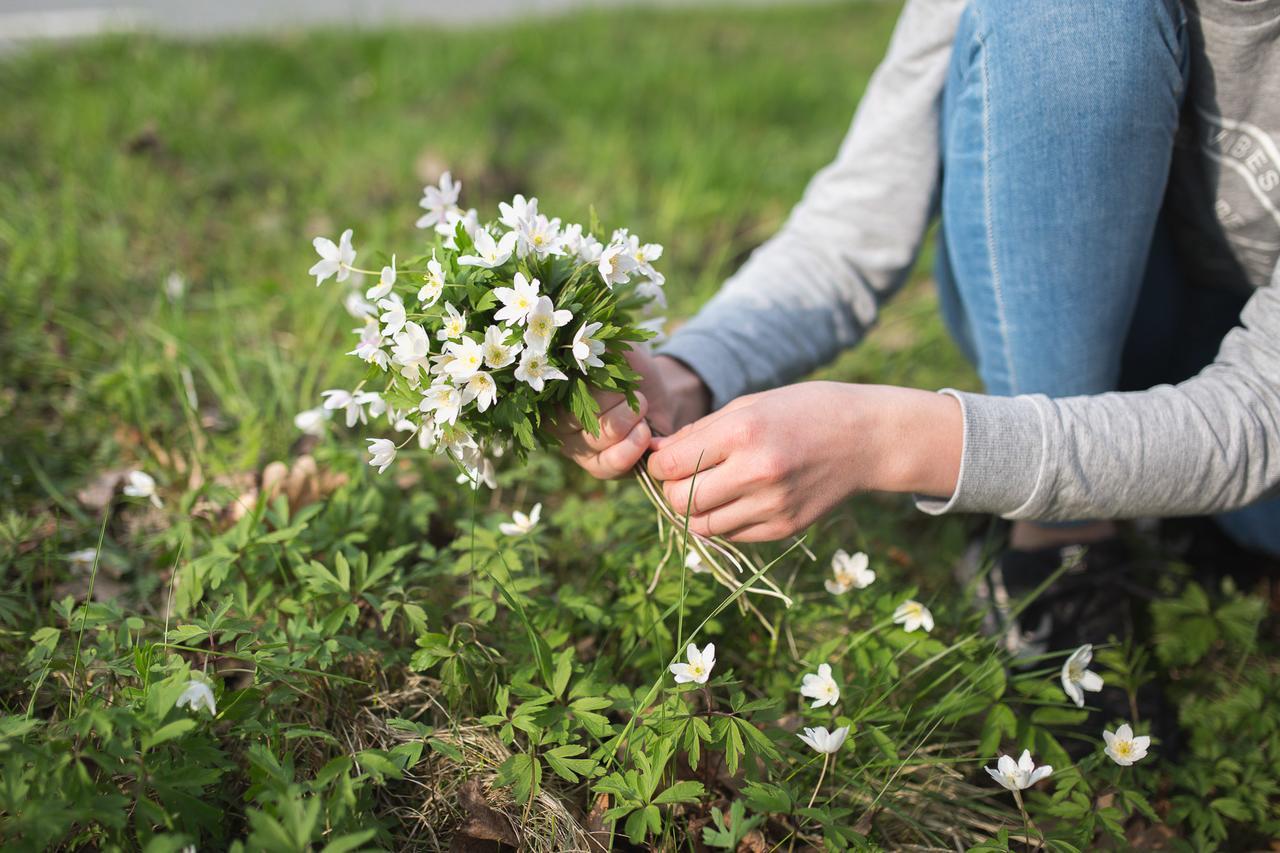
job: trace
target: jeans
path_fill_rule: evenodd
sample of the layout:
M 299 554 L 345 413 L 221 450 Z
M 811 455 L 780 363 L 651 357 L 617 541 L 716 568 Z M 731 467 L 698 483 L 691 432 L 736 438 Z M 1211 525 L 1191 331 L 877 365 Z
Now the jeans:
M 950 332 L 977 369 L 988 393 L 998 395 L 1037 393 L 1058 397 L 1142 389 L 1191 377 L 1212 360 L 1223 335 L 1236 324 L 1245 297 L 1183 282 L 1168 247 L 1159 219 L 1189 66 L 1184 13 L 1176 0 L 973 0 L 962 15 L 942 103 L 943 171 L 937 276 L 941 309 Z M 1269 500 L 1216 518 L 1225 531 L 1245 547 L 1280 555 L 1280 500 Z

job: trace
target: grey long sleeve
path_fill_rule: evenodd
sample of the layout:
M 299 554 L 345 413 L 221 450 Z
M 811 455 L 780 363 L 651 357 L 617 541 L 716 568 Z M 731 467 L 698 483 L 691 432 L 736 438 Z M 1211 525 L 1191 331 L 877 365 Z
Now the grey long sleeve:
M 957 23 L 965 0 L 910 0 L 900 17 L 885 59 L 873 76 L 835 161 L 817 174 L 782 229 L 756 252 L 707 305 L 660 350 L 692 366 L 710 389 L 716 409 L 739 395 L 785 384 L 832 360 L 841 350 L 857 343 L 876 319 L 880 305 L 902 285 L 916 257 L 937 202 L 940 177 L 939 116 L 941 97 Z

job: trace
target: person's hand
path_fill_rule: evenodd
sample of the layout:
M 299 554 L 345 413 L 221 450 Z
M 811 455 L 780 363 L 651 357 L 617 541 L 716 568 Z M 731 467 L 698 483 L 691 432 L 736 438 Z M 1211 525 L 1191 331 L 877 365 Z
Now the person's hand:
M 632 410 L 622 394 L 600 393 L 594 396 L 600 406 L 600 433 L 595 437 L 584 430 L 576 418 L 566 412 L 557 427 L 557 433 L 562 442 L 562 452 L 598 479 L 618 478 L 630 471 L 648 449 L 654 433 L 667 434 L 705 414 L 709 408 L 709 393 L 699 377 L 681 363 L 668 357 L 651 355 L 646 349 L 632 349 L 627 357 L 632 368 L 642 376 L 638 395 L 639 411 Z
M 679 515 L 689 514 L 689 530 L 703 536 L 721 536 L 740 541 L 769 541 L 796 535 L 852 493 L 865 490 L 914 491 L 938 495 L 952 495 L 957 481 L 964 429 L 958 403 L 951 397 L 907 389 L 810 381 L 744 397 L 666 438 L 655 439 L 647 470 L 663 483 L 664 494 Z

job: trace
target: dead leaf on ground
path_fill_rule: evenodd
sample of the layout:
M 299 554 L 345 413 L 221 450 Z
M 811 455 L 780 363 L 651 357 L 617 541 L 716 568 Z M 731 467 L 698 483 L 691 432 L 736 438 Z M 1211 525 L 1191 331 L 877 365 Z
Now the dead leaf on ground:
M 105 509 L 111 502 L 117 489 L 122 483 L 131 469 L 127 468 L 120 468 L 100 472 L 76 493 L 77 501 L 85 508 L 96 512 Z
M 751 829 L 739 843 L 737 849 L 737 853 L 765 853 L 770 849 L 761 831 L 756 829 Z
M 471 779 L 458 790 L 458 801 L 466 816 L 466 820 L 455 833 L 450 846 L 451 851 L 474 853 L 481 851 L 497 850 L 500 846 L 519 847 L 519 840 L 514 828 L 506 816 L 488 804 L 482 784 L 477 780 Z

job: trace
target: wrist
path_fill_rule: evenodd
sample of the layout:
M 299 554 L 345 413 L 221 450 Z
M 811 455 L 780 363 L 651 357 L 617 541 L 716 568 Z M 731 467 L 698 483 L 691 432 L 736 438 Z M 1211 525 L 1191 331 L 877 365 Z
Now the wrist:
M 670 403 L 673 422 L 672 427 L 674 431 L 708 414 L 711 408 L 711 394 L 708 387 L 697 373 L 684 363 L 670 356 L 660 355 L 654 358 L 655 367 L 658 372 L 664 392 L 668 397 Z
M 946 498 L 953 494 L 958 482 L 963 449 L 963 415 L 959 403 L 951 396 L 913 389 L 884 386 L 853 386 L 861 389 L 863 401 L 854 407 L 863 423 L 853 435 L 866 459 L 866 487 L 872 490 L 902 493 L 913 493 Z

